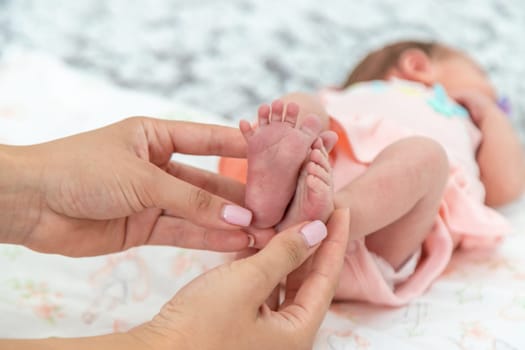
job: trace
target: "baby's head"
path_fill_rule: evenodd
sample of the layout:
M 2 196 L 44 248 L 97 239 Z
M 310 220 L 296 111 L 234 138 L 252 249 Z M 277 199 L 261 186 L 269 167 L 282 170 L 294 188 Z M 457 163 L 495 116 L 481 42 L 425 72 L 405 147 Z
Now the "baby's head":
M 442 85 L 449 94 L 462 91 L 468 90 L 483 94 L 495 102 L 497 98 L 496 93 L 486 74 L 477 63 L 460 51 L 438 43 L 431 42 L 403 41 L 386 46 L 367 55 L 350 74 L 343 86 L 343 88 L 358 82 L 396 78 L 419 82 L 428 86 L 438 83 Z

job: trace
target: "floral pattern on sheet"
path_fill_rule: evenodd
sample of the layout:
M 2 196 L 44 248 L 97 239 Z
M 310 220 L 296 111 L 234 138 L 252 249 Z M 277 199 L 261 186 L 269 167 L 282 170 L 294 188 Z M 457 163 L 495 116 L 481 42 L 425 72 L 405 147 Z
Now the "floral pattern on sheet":
M 108 256 L 103 266 L 92 273 L 89 277 L 89 282 L 92 287 L 93 297 L 86 310 L 82 315 L 83 321 L 87 324 L 93 323 L 98 317 L 114 310 L 118 305 L 144 301 L 149 296 L 151 285 L 149 267 L 145 259 L 143 259 L 137 250 L 133 249 L 122 253 Z
M 6 282 L 12 289 L 14 294 L 18 295 L 18 299 L 14 302 L 21 308 L 26 308 L 30 309 L 35 317 L 46 321 L 50 323 L 54 324 L 60 319 L 65 317 L 61 305 L 62 293 L 50 289 L 46 282 L 35 280 L 25 280 L 25 281 L 14 278 Z
M 15 261 L 20 257 L 24 250 L 20 247 L 16 246 L 4 245 L 6 246 L 0 246 L 0 256 L 9 261 Z

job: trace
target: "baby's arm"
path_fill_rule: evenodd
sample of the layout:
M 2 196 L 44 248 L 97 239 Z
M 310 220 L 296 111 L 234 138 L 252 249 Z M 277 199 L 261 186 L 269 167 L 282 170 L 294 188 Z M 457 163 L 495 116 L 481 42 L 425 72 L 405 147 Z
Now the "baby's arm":
M 472 119 L 482 133 L 482 142 L 478 150 L 477 159 L 480 169 L 480 177 L 486 189 L 486 204 L 492 206 L 499 206 L 511 202 L 521 195 L 525 187 L 525 155 L 519 139 L 507 117 L 498 106 L 485 96 L 473 93 L 466 93 L 453 97 L 462 104 L 469 110 Z

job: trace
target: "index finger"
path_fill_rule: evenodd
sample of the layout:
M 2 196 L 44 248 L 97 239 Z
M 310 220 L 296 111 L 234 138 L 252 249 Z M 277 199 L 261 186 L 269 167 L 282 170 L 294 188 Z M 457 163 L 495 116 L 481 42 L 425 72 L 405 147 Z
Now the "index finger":
M 177 162 L 171 161 L 168 165 L 166 171 L 170 174 L 181 180 L 189 183 L 211 193 L 231 201 L 237 204 L 243 204 L 245 193 L 245 185 L 229 177 Z
M 246 157 L 246 143 L 239 129 L 226 126 L 179 121 L 160 120 L 156 120 L 155 127 L 167 130 L 171 138 L 173 146 L 173 152 L 196 155 L 215 155 L 229 157 L 241 158 Z
M 249 225 L 252 219 L 252 213 L 247 209 L 237 205 L 225 199 L 173 176 L 151 165 L 153 176 L 149 176 L 147 185 L 145 187 L 153 207 L 163 209 L 169 214 L 186 219 L 202 227 L 229 230 L 250 226 Z
M 334 295 L 342 269 L 348 242 L 349 233 L 350 213 L 348 209 L 337 209 L 332 215 L 327 225 L 328 231 L 328 235 L 322 243 L 315 255 L 310 272 L 307 276 L 304 282 L 297 292 L 294 301 L 290 304 L 282 309 L 295 314 L 295 311 L 302 313 L 306 310 L 306 314 L 307 320 L 303 319 L 310 326 L 318 329 L 325 315 Z

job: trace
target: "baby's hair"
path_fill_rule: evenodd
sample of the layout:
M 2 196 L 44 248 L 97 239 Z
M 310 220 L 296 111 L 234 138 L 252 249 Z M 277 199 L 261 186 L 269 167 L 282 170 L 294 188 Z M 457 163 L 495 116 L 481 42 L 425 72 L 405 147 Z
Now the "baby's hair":
M 438 59 L 453 51 L 449 48 L 435 42 L 411 41 L 401 41 L 383 47 L 370 53 L 357 64 L 346 80 L 342 87 L 345 88 L 353 84 L 360 82 L 384 79 L 391 68 L 396 66 L 403 52 L 410 49 L 419 49 L 427 54 L 431 59 Z

